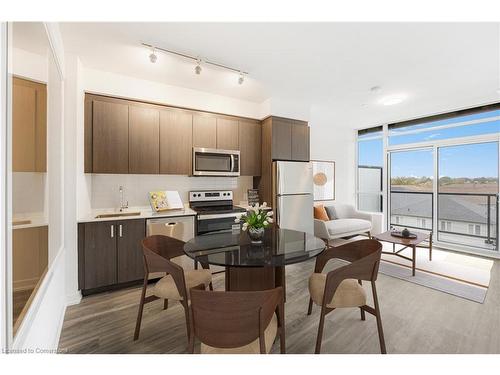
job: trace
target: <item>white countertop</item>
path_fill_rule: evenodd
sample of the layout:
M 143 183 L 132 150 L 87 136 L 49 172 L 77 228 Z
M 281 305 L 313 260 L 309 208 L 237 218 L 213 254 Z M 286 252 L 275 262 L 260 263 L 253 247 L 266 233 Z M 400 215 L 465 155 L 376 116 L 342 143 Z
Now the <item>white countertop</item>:
M 19 214 L 14 216 L 12 222 L 12 229 L 20 229 L 37 227 L 46 226 L 48 225 L 48 221 L 43 213 L 26 213 L 24 214 Z M 14 224 L 17 222 L 23 222 L 25 221 L 29 221 L 29 223 L 23 224 Z
M 122 220 L 145 219 L 156 218 L 190 216 L 194 216 L 198 214 L 187 205 L 185 205 L 184 209 L 161 212 L 153 212 L 149 206 L 137 207 L 131 207 L 125 210 L 124 213 L 140 212 L 140 215 L 126 216 L 121 216 L 102 218 L 97 218 L 95 217 L 101 214 L 106 214 L 119 213 L 119 210 L 115 208 L 91 210 L 90 215 L 79 219 L 78 223 L 92 222 L 111 221 Z M 241 201 L 238 206 L 248 210 L 250 207 L 246 201 Z M 265 210 L 271 210 L 271 207 L 266 207 Z M 22 227 L 20 225 L 15 227 Z
M 114 208 L 93 210 L 89 216 L 81 218 L 77 220 L 78 223 L 124 220 L 143 219 L 156 218 L 169 217 L 192 216 L 196 215 L 195 211 L 186 206 L 182 209 L 160 212 L 153 212 L 149 206 L 146 207 L 131 207 L 125 210 L 123 213 L 127 213 L 140 212 L 140 215 L 125 216 L 121 216 L 102 218 L 97 218 L 95 217 L 101 214 L 105 214 L 120 213 L 118 209 Z

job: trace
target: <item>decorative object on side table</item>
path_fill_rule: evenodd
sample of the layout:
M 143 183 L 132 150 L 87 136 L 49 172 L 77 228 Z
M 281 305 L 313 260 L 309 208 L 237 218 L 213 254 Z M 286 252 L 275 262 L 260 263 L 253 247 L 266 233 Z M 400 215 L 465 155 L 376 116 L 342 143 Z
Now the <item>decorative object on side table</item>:
M 243 222 L 242 227 L 243 232 L 247 230 L 252 243 L 258 244 L 262 243 L 262 241 L 264 234 L 264 229 L 271 225 L 273 222 L 273 211 L 266 209 L 268 203 L 264 202 L 260 207 L 258 203 L 250 207 L 247 213 L 235 219 L 236 224 L 237 223 Z
M 313 183 L 314 199 L 315 201 L 334 200 L 335 198 L 335 162 L 331 161 L 326 161 L 312 160 L 313 176 Z
M 405 228 L 401 231 L 394 231 L 396 230 L 391 231 L 391 235 L 395 237 L 410 239 L 414 239 L 417 238 L 417 235 L 412 233 L 407 229 L 409 228 Z

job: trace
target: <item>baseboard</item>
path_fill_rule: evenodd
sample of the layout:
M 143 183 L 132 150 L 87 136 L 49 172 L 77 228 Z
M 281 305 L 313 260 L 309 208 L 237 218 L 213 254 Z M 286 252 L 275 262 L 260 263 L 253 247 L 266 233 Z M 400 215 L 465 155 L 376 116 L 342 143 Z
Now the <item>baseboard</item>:
M 80 303 L 82 299 L 82 294 L 79 290 L 74 293 L 69 295 L 66 295 L 66 306 L 76 305 Z

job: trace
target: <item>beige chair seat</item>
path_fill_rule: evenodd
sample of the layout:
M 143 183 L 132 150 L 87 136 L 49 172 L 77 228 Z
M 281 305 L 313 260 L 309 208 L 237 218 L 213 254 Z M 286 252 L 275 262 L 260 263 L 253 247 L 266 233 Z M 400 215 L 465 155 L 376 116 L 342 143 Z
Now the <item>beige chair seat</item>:
M 156 283 L 153 289 L 153 294 L 159 298 L 168 299 L 179 301 L 183 300 L 178 291 L 174 281 L 171 275 L 165 276 Z M 212 275 L 210 270 L 202 269 L 198 270 L 190 270 L 184 271 L 184 275 L 185 279 L 187 292 L 189 293 L 189 289 L 198 285 L 203 284 L 207 287 L 212 280 Z
M 250 343 L 241 347 L 233 348 L 218 348 L 214 347 L 201 343 L 201 354 L 260 354 L 260 345 L 259 338 Z M 278 327 L 276 314 L 274 314 L 269 324 L 264 332 L 264 339 L 265 343 L 266 353 L 269 353 L 271 349 L 277 334 L 277 329 Z
M 354 279 L 346 279 L 341 282 L 334 294 L 333 298 L 327 305 L 328 308 L 334 308 L 357 307 L 362 306 L 366 304 L 366 293 L 362 286 Z M 322 304 L 327 275 L 320 273 L 313 273 L 309 279 L 309 287 L 310 295 L 315 304 L 321 306 Z

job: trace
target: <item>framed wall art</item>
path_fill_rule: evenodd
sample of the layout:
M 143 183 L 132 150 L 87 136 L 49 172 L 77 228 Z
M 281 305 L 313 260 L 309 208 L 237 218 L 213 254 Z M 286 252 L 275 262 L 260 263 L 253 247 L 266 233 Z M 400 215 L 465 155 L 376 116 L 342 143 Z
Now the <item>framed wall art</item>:
M 313 189 L 314 201 L 335 200 L 335 161 L 329 161 L 311 160 L 313 171 Z

